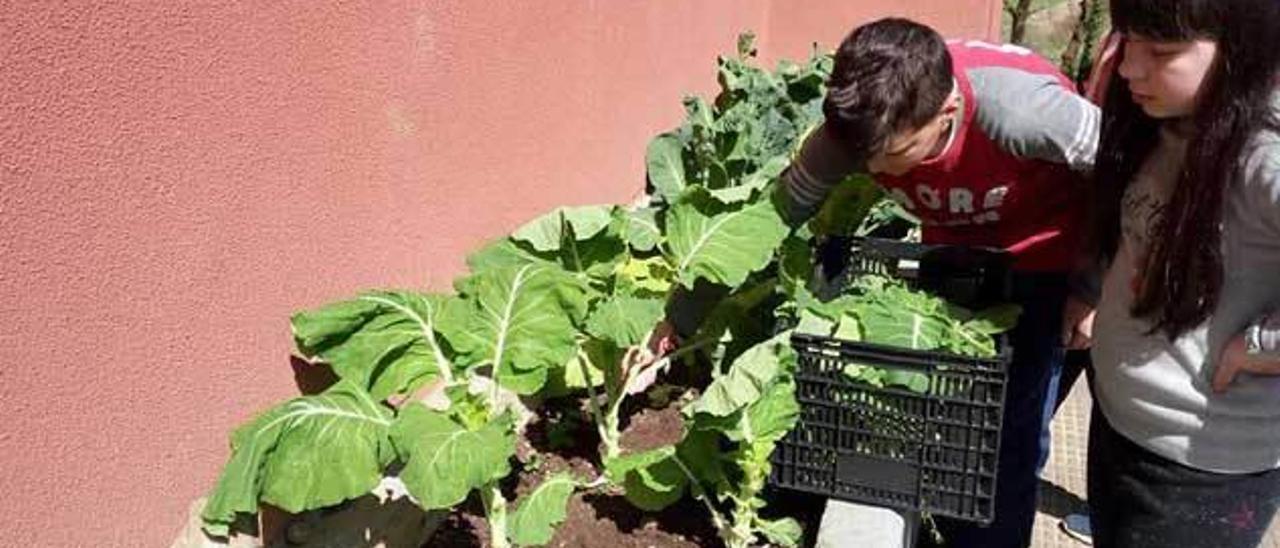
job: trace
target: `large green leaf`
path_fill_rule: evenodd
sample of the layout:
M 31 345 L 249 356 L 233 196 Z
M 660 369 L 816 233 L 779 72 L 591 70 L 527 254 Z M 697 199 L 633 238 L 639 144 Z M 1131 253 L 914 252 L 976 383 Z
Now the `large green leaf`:
M 874 300 L 864 302 L 857 306 L 856 313 L 867 341 L 912 349 L 929 350 L 943 349 L 954 353 L 979 356 L 993 356 L 995 352 L 994 340 L 989 333 L 967 327 L 950 315 L 949 309 L 945 302 L 918 292 L 890 288 L 887 292 Z M 977 325 L 989 327 L 983 319 Z M 896 295 L 889 300 L 888 295 Z
M 689 491 L 699 495 L 706 485 L 717 492 L 728 492 L 735 487 L 726 469 L 725 452 L 720 446 L 721 435 L 714 431 L 689 430 L 678 444 L 627 455 L 609 460 L 605 463 L 607 475 L 612 482 L 623 486 L 626 498 L 634 505 L 646 511 L 658 511 L 678 501 Z
M 555 262 L 550 254 L 539 254 L 522 246 L 510 238 L 503 238 L 491 242 L 467 257 L 466 262 L 472 272 L 478 272 L 507 267 L 517 267 L 535 263 L 542 264 L 550 264 Z M 465 292 L 460 287 L 459 292 Z
M 743 177 L 735 184 L 726 188 L 716 189 L 709 191 L 710 196 L 722 204 L 733 204 L 755 199 L 784 171 L 789 164 L 789 159 L 784 156 L 777 156 L 767 162 L 757 170 Z
M 795 397 L 795 383 L 789 378 L 782 378 L 768 387 L 762 397 L 747 408 L 746 415 L 750 422 L 750 432 L 744 435 L 745 439 L 758 443 L 762 442 L 771 443 L 785 436 L 795 425 L 799 417 L 800 409 Z
M 682 156 L 683 145 L 677 137 L 671 134 L 662 134 L 651 140 L 648 146 L 646 156 L 646 162 L 648 177 L 656 192 L 668 202 L 673 202 L 685 188 L 687 184 Z
M 907 292 L 894 291 L 892 293 L 905 298 L 891 300 L 883 298 L 861 301 L 854 309 L 866 341 L 911 349 L 929 350 L 940 347 L 948 329 L 947 321 L 938 315 L 933 303 L 925 301 Z
M 459 293 L 472 293 L 477 274 L 490 270 L 531 265 L 557 265 L 585 280 L 591 278 L 602 281 L 610 278 L 620 263 L 627 257 L 626 246 L 619 229 L 607 227 L 586 239 L 565 238 L 561 245 L 550 251 L 536 251 L 528 241 L 517 241 L 512 238 L 505 238 L 490 243 L 480 250 L 468 256 L 467 262 L 472 274 L 457 279 L 454 284 Z
M 566 239 L 581 241 L 591 239 L 602 231 L 612 222 L 614 206 L 599 206 L 561 207 L 541 216 L 517 229 L 510 237 L 515 240 L 528 243 L 537 251 L 543 252 L 560 250 Z
M 965 327 L 976 332 L 990 335 L 1009 331 L 1015 327 L 1022 311 L 1020 306 L 1013 304 L 1005 304 L 991 307 L 980 311 L 964 323 Z
M 470 491 L 506 476 L 510 471 L 508 460 L 515 452 L 515 437 L 513 420 L 509 414 L 503 414 L 474 430 L 469 430 L 446 414 L 430 410 L 421 404 L 411 404 L 402 410 L 391 428 L 390 436 L 398 456 L 406 464 L 399 476 L 412 496 L 426 509 L 448 508 L 462 502 Z
M 625 352 L 610 342 L 596 339 L 588 339 L 581 342 L 579 350 L 573 359 L 563 366 L 548 370 L 548 383 L 541 394 L 546 397 L 562 396 L 591 387 L 598 387 L 606 385 L 606 379 L 612 377 Z M 589 383 L 586 375 L 590 375 Z
M 689 430 L 677 445 L 677 455 L 701 485 L 705 485 L 717 492 L 728 492 L 734 487 L 726 468 L 725 452 L 721 446 L 722 435 L 718 432 L 706 430 Z
M 384 468 L 392 458 L 385 444 L 392 413 L 374 401 L 366 391 L 351 381 L 343 380 L 318 395 L 300 397 L 270 409 L 236 430 L 232 436 L 231 455 L 202 514 L 206 531 L 215 536 L 226 536 L 237 514 L 257 514 L 260 500 L 294 513 L 334 505 L 366 494 L 380 482 Z
M 789 378 L 779 378 L 778 380 L 765 387 L 759 397 L 749 405 L 726 416 L 719 416 L 708 414 L 697 414 L 692 416 L 690 426 L 693 430 L 722 432 L 730 441 L 752 444 L 771 444 L 785 435 L 796 423 L 800 410 L 794 396 L 794 384 Z
M 795 328 L 795 332 L 808 335 L 827 336 L 831 336 L 836 327 L 836 323 L 807 309 L 802 309 L 799 313 L 798 322 Z
M 845 296 L 831 302 L 811 305 L 810 309 L 822 315 L 844 318 L 840 324 L 854 323 L 863 341 L 919 350 L 941 350 L 958 354 L 982 357 L 994 356 L 996 352 L 994 334 L 1015 326 L 1020 309 L 1016 306 L 1003 305 L 990 308 L 975 315 L 939 298 L 878 276 L 864 276 L 853 282 L 858 294 Z M 910 384 L 914 386 L 921 382 L 915 378 Z
M 601 281 L 611 279 L 618 265 L 628 257 L 626 245 L 621 236 L 610 231 L 605 231 L 590 239 L 582 241 L 568 240 L 558 254 L 557 258 L 562 267 L 571 272 Z
M 676 448 L 672 446 L 666 446 L 651 450 L 627 455 L 606 462 L 606 470 L 612 481 L 623 486 L 626 498 L 635 506 L 646 511 L 658 511 L 674 503 L 683 497 L 688 481 L 687 475 L 682 471 L 676 460 Z
M 685 408 L 685 415 L 706 414 L 721 417 L 727 416 L 758 400 L 766 388 L 780 374 L 788 370 L 794 362 L 794 354 L 789 344 L 790 332 L 784 332 L 749 349 L 736 359 L 726 373 L 713 381 L 699 398 Z
M 804 238 L 797 234 L 791 234 L 784 241 L 779 251 L 778 261 L 779 265 L 778 270 L 779 280 L 785 294 L 793 300 L 799 301 L 804 296 L 813 297 L 808 287 L 814 274 L 814 257 L 809 238 Z
M 623 348 L 644 344 L 645 339 L 664 314 L 664 301 L 657 298 L 640 298 L 625 296 L 615 296 L 604 301 L 591 313 L 586 323 L 586 331 L 594 337 L 610 341 Z
M 537 253 L 526 245 L 521 244 L 510 238 L 505 237 L 488 243 L 483 247 L 467 256 L 466 262 L 472 274 L 461 276 L 455 279 L 453 284 L 455 289 L 462 294 L 469 294 L 474 293 L 474 285 L 476 281 L 476 273 L 505 268 L 516 268 L 532 264 L 543 265 L 554 265 L 558 262 L 555 253 Z
M 656 218 L 657 209 L 650 207 L 623 212 L 620 216 L 624 224 L 623 233 L 626 241 L 636 252 L 650 252 L 661 242 L 663 237 Z
M 520 394 L 532 394 L 545 383 L 548 368 L 563 365 L 573 357 L 577 347 L 574 324 L 585 315 L 587 304 L 585 289 L 580 282 L 560 268 L 531 264 L 520 267 L 488 270 L 475 275 L 464 298 L 467 306 L 447 308 L 447 320 L 440 323 L 441 332 L 459 353 L 459 361 L 467 366 L 488 365 L 493 366 L 499 384 Z
M 834 188 L 810 223 L 810 227 L 816 235 L 836 235 L 841 236 L 854 235 L 874 206 L 883 199 L 885 193 L 866 175 L 855 175 L 846 179 Z
M 354 300 L 337 303 L 318 310 L 295 314 L 292 320 L 294 336 L 300 352 L 309 357 L 319 357 L 331 365 L 337 375 L 367 388 L 376 400 L 381 400 L 392 394 L 408 391 L 413 385 L 442 376 L 451 376 L 451 352 L 436 335 L 437 320 L 449 297 L 422 293 L 383 291 L 365 294 Z
M 734 287 L 742 284 L 750 273 L 760 270 L 770 263 L 787 233 L 788 229 L 771 202 L 763 201 L 737 209 L 707 214 L 700 209 L 695 200 L 678 203 L 670 209 L 667 231 L 672 262 L 676 267 L 678 279 L 686 288 L 692 288 L 696 279 L 703 278 L 713 283 Z
M 794 519 L 788 518 L 774 520 L 758 519 L 755 525 L 756 529 L 761 533 L 774 545 L 786 547 L 792 547 L 799 546 L 803 538 L 803 527 Z
M 554 527 L 565 519 L 568 500 L 576 488 L 577 483 L 573 477 L 567 474 L 559 474 L 547 479 L 519 503 L 508 519 L 507 530 L 508 538 L 518 545 L 525 546 L 544 545 L 550 541 L 554 533 Z
M 615 292 L 620 294 L 643 298 L 649 297 L 658 298 L 666 298 L 673 284 L 674 274 L 665 258 L 657 256 L 645 259 L 629 258 L 616 266 L 614 273 Z

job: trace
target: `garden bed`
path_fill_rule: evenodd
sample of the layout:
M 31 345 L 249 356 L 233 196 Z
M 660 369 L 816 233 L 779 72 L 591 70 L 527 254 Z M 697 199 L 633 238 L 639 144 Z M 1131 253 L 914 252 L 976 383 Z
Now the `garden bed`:
M 694 500 L 687 498 L 659 512 L 637 510 L 618 489 L 606 488 L 577 492 L 569 499 L 567 516 L 547 546 L 569 548 L 650 548 L 654 547 L 701 548 L 723 546 L 703 507 Z M 595 478 L 603 472 L 594 461 L 599 438 L 580 399 L 561 398 L 549 401 L 526 431 L 528 445 L 517 452 L 526 458 L 536 451 L 540 456 L 538 467 L 520 472 L 515 483 L 507 486 L 509 498 L 527 493 L 549 476 L 566 471 L 583 478 Z M 641 452 L 677 443 L 683 426 L 679 405 L 692 400 L 697 390 L 661 384 L 655 389 L 664 395 L 663 401 L 653 401 L 646 397 L 637 399 L 633 415 L 623 432 L 622 445 L 625 452 Z M 432 548 L 480 548 L 488 545 L 489 534 L 479 497 L 473 497 L 452 512 L 425 546 Z M 779 492 L 776 497 L 784 498 L 792 516 L 798 518 L 805 527 L 807 544 L 811 546 L 822 511 L 823 498 Z

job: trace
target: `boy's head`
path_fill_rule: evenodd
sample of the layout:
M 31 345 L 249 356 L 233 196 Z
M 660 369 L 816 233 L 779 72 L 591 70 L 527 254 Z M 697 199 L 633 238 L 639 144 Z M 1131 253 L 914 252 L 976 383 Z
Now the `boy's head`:
M 929 27 L 902 18 L 887 18 L 858 27 L 843 41 L 836 53 L 834 67 L 823 106 L 828 131 L 844 142 L 871 172 L 902 175 L 938 151 L 948 136 L 947 130 L 959 109 L 959 95 L 955 93 L 951 58 L 943 38 Z

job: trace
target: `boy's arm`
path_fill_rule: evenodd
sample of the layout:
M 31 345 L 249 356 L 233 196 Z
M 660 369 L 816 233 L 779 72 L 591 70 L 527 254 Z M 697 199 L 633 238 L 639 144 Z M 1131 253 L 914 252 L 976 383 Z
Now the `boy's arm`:
M 1037 159 L 1069 165 L 1072 170 L 1083 173 L 1092 172 L 1100 133 L 1101 110 L 1052 75 L 1034 73 L 1006 67 L 984 67 L 968 71 L 976 100 L 975 122 L 1003 149 L 1019 157 Z
M 804 142 L 799 152 L 782 176 L 778 191 L 783 212 L 788 222 L 793 228 L 802 224 L 815 214 L 835 186 L 851 174 L 862 170 L 861 166 L 852 158 L 845 145 L 829 132 L 824 124 L 816 128 Z

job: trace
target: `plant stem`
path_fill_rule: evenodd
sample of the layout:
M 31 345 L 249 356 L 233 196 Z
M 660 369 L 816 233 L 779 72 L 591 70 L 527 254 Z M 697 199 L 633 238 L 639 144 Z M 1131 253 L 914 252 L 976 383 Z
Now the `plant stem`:
M 495 548 L 510 548 L 510 544 L 507 538 L 506 527 L 506 502 L 496 482 L 492 482 L 482 487 L 481 493 L 490 528 L 490 545 Z
M 596 422 L 598 431 L 606 448 L 606 458 L 616 457 L 619 452 L 617 431 L 616 424 L 606 423 L 606 417 L 602 411 L 593 387 L 595 386 L 590 373 L 590 368 L 587 364 L 587 356 L 579 348 L 579 358 L 578 362 L 587 385 L 588 398 L 591 410 Z M 609 392 L 606 386 L 606 395 Z
M 697 478 L 679 457 L 680 456 L 676 455 L 672 457 L 674 461 L 685 475 L 690 483 L 690 490 L 696 499 L 703 503 L 711 515 L 713 523 L 717 530 L 722 532 L 722 537 L 727 527 L 727 523 L 724 517 L 709 501 Z
M 619 388 L 616 392 L 605 389 L 608 397 L 607 410 L 603 417 L 597 415 L 598 430 L 605 445 L 605 459 L 614 458 L 621 454 L 620 441 L 621 433 L 619 428 L 621 407 L 630 390 L 632 382 L 639 376 L 634 368 L 628 367 L 626 377 L 622 379 Z M 663 367 L 675 359 L 705 346 L 713 341 L 706 339 L 682 347 L 647 367 Z M 592 404 L 595 404 L 594 395 L 592 395 Z M 586 378 L 590 386 L 590 377 Z
M 758 519 L 756 507 L 751 503 L 763 489 L 769 473 L 769 465 L 768 458 L 773 445 L 748 439 L 735 455 L 735 459 L 745 475 L 739 484 L 738 492 L 733 498 L 735 505 L 733 511 L 732 539 L 725 539 L 727 544 L 731 544 L 735 541 L 740 542 L 733 548 L 748 546 L 754 538 L 754 526 Z

